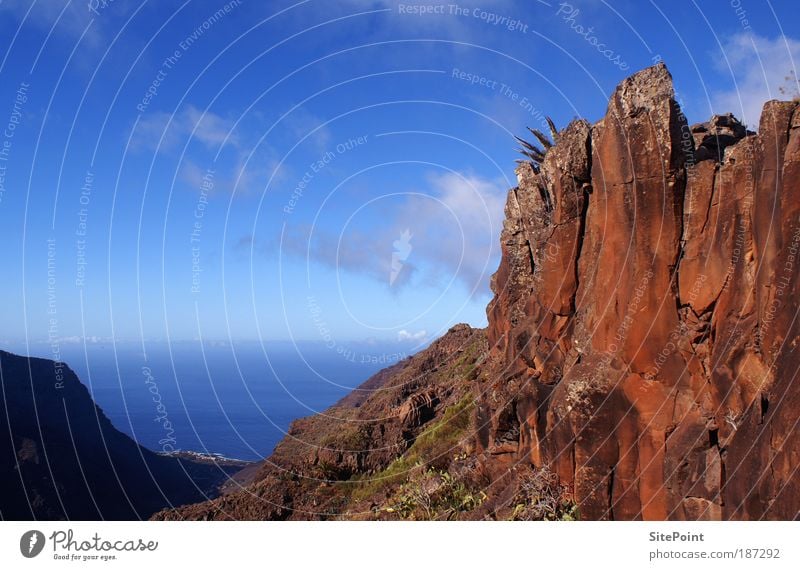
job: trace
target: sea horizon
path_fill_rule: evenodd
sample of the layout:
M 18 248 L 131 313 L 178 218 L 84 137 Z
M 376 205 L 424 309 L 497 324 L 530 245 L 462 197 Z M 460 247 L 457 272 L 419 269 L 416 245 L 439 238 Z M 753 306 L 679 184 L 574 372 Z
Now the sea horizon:
M 315 341 L 182 341 L 108 342 L 61 342 L 55 355 L 47 342 L 30 342 L 27 348 L 21 343 L 6 343 L 0 349 L 28 356 L 59 361 L 72 369 L 114 426 L 148 449 L 158 452 L 188 451 L 247 461 L 258 461 L 268 457 L 294 420 L 323 412 L 380 370 L 410 356 L 421 348 L 417 343 L 357 342 L 336 345 Z

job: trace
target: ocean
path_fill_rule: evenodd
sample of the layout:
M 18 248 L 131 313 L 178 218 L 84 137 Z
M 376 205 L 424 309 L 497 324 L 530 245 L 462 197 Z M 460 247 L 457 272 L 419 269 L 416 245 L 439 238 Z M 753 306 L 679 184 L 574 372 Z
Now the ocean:
M 322 412 L 376 372 L 408 355 L 395 347 L 355 346 L 343 351 L 332 350 L 318 343 L 309 343 L 296 347 L 288 343 L 267 343 L 265 347 L 253 342 L 232 345 L 216 343 L 208 344 L 185 343 L 148 343 L 143 354 L 142 344 L 88 344 L 85 352 L 82 344 L 61 346 L 61 358 L 74 371 L 115 426 L 143 445 L 155 451 L 181 450 L 220 454 L 230 458 L 257 460 L 269 455 L 294 419 Z M 31 347 L 30 355 L 48 357 L 47 352 Z

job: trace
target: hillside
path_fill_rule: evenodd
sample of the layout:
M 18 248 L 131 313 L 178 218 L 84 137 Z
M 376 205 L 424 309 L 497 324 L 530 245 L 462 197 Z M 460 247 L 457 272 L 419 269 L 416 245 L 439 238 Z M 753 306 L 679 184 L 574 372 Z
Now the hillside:
M 403 514 L 399 505 L 410 490 L 409 482 L 429 478 L 438 486 L 454 470 L 469 471 L 474 480 L 459 490 L 459 497 L 464 498 L 475 488 L 476 496 L 484 483 L 474 461 L 472 425 L 479 366 L 487 351 L 485 331 L 458 324 L 426 349 L 373 376 L 352 393 L 321 414 L 296 420 L 250 485 L 210 502 L 159 513 L 157 519 L 320 519 L 342 517 L 363 519 L 396 517 Z M 445 515 L 449 507 L 443 504 L 431 507 Z

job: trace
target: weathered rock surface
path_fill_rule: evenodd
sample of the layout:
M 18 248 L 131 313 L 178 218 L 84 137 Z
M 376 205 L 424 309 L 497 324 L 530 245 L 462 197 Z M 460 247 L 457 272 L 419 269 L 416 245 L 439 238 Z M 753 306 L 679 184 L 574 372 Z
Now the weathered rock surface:
M 795 519 L 800 511 L 800 436 L 796 428 L 800 390 L 794 382 L 798 366 L 798 305 L 797 256 L 800 239 L 798 156 L 800 148 L 800 114 L 797 103 L 772 101 L 765 106 L 758 134 L 750 133 L 730 115 L 713 117 L 708 123 L 689 128 L 673 96 L 671 77 L 662 64 L 627 78 L 612 95 L 605 118 L 591 127 L 578 120 L 565 129 L 545 157 L 538 175 L 530 164 L 518 168 L 519 186 L 509 193 L 502 240 L 503 259 L 493 284 L 495 297 L 489 307 L 490 379 L 479 407 L 479 443 L 495 473 L 525 461 L 555 470 L 586 519 Z

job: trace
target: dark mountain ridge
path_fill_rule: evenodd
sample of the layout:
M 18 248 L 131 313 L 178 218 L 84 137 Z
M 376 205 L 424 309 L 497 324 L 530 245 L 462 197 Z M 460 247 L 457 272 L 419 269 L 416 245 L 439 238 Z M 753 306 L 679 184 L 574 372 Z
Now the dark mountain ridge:
M 0 412 L 0 478 L 3 483 L 3 493 L 0 497 L 0 517 L 5 520 L 56 519 L 87 520 L 120 520 L 145 519 L 162 508 L 200 501 L 216 496 L 218 487 L 240 466 L 205 462 L 161 455 L 143 447 L 115 428 L 92 399 L 87 389 L 65 364 L 43 359 L 22 357 L 0 350 L 0 391 L 4 399 Z

